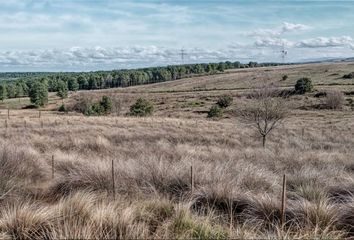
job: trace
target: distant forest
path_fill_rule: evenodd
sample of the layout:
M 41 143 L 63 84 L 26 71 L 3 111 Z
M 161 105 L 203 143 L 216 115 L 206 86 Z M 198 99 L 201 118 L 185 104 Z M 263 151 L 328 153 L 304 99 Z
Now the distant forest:
M 169 81 L 188 77 L 208 75 L 221 73 L 228 69 L 249 68 L 281 65 L 278 63 L 264 63 L 250 62 L 246 64 L 238 62 L 228 62 L 194 64 L 174 65 L 163 67 L 155 67 L 136 69 L 129 69 L 106 71 L 84 72 L 58 72 L 54 73 L 46 72 L 10 72 L 0 73 L 0 99 L 12 98 L 29 96 L 31 92 L 36 91 L 34 88 L 46 89 L 50 92 L 57 92 L 65 88 L 70 91 L 103 89 L 133 86 L 154 83 Z

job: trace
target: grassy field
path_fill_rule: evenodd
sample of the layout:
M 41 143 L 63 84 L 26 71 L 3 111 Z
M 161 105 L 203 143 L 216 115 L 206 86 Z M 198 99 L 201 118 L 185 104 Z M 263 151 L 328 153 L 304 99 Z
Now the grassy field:
M 109 95 L 121 104 L 121 110 L 105 117 L 85 117 L 76 113 L 62 114 L 54 111 L 62 102 L 52 93 L 49 106 L 42 110 L 40 119 L 38 110 L 20 109 L 29 99 L 6 100 L 0 113 L 0 198 L 0 238 L 73 238 L 107 238 L 196 238 L 200 239 L 253 238 L 319 238 L 328 239 L 350 237 L 354 235 L 354 115 L 352 102 L 354 81 L 340 78 L 345 74 L 354 71 L 353 63 L 337 63 L 287 66 L 266 68 L 237 70 L 218 75 L 186 79 L 157 84 L 127 88 L 71 93 L 65 104 L 70 105 L 83 96 L 97 99 L 104 95 Z M 266 81 L 282 89 L 292 89 L 297 79 L 302 77 L 312 77 L 316 91 L 303 95 L 293 95 L 283 100 L 288 102 L 290 114 L 281 125 L 270 134 L 266 149 L 263 148 L 259 137 L 253 128 L 241 122 L 234 110 L 250 102 L 246 95 Z M 318 108 L 326 99 L 315 97 L 316 93 L 336 89 L 345 93 L 345 104 L 341 110 L 330 110 Z M 144 97 L 154 102 L 155 110 L 153 117 L 135 118 L 126 116 L 130 105 L 139 97 Z M 219 96 L 228 93 L 235 99 L 221 120 L 207 120 L 206 113 Z M 286 225 L 280 227 L 281 209 L 282 177 L 285 173 L 287 177 Z M 194 172 L 194 190 L 191 189 L 191 165 Z M 290 76 L 285 82 L 281 80 L 283 75 Z M 8 120 L 6 107 L 11 107 Z

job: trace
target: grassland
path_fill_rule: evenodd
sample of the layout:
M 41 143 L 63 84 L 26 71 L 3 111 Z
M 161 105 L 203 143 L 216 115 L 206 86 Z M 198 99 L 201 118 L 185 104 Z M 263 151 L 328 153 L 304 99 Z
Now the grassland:
M 341 79 L 342 75 L 354 71 L 354 65 L 349 63 L 288 66 L 231 71 L 221 75 L 193 78 L 158 84 L 111 90 L 73 92 L 65 102 L 68 106 L 83 96 L 98 98 L 107 94 L 121 103 L 120 111 L 104 117 L 85 117 L 75 113 L 63 114 L 54 111 L 62 102 L 53 95 L 49 98 L 51 103 L 38 118 L 38 110 L 20 109 L 18 100 L 6 100 L 0 113 L 0 194 L 1 198 L 0 217 L 0 238 L 91 238 L 198 238 L 202 239 L 229 238 L 323 238 L 327 239 L 350 237 L 354 234 L 354 116 L 350 100 L 353 96 L 353 80 Z M 288 102 L 290 116 L 271 134 L 266 149 L 262 148 L 260 140 L 252 128 L 240 122 L 234 110 L 248 103 L 247 94 L 263 82 L 271 83 L 283 89 L 289 89 L 293 87 L 297 79 L 304 76 L 312 77 L 317 91 L 337 89 L 345 93 L 345 106 L 340 110 L 328 110 L 318 107 L 325 100 L 314 96 L 316 92 L 303 95 L 295 95 L 283 100 Z M 234 97 L 233 105 L 227 110 L 224 118 L 218 121 L 208 120 L 205 113 L 219 96 L 227 93 Z M 138 97 L 145 97 L 155 104 L 155 114 L 148 118 L 126 117 L 129 107 Z M 282 178 L 285 173 L 287 177 L 287 195 L 286 224 L 283 230 L 280 225 Z M 190 185 L 190 166 L 194 167 L 195 187 L 192 193 Z M 5 107 L 12 107 L 9 120 Z M 114 164 L 114 189 L 112 179 L 112 159 Z M 280 80 L 284 74 L 290 77 L 285 81 Z M 21 99 L 21 104 L 29 100 Z

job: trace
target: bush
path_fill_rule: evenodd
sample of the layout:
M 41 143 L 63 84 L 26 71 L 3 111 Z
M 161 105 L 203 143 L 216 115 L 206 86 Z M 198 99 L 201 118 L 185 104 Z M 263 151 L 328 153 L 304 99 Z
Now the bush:
M 221 109 L 218 105 L 215 105 L 211 107 L 208 113 L 208 118 L 218 118 L 222 117 L 223 113 L 222 107 Z
M 344 75 L 343 78 L 348 79 L 353 79 L 354 77 L 354 72 L 351 72 L 351 73 Z
M 326 94 L 326 98 L 325 103 L 327 107 L 327 108 L 332 109 L 341 109 L 343 106 L 344 102 L 344 98 L 343 93 L 337 90 L 332 90 L 334 91 L 328 91 Z
M 296 93 L 301 94 L 303 94 L 307 92 L 311 92 L 313 89 L 313 87 L 312 82 L 310 78 L 302 78 L 296 81 L 295 89 Z
M 221 108 L 226 108 L 230 106 L 232 104 L 233 100 L 232 96 L 228 95 L 222 95 L 224 96 L 220 96 L 219 99 L 218 99 L 216 104 Z
M 100 106 L 102 107 L 103 113 L 107 114 L 111 112 L 112 110 L 112 102 L 111 98 L 107 96 L 103 96 L 100 102 Z
M 142 98 L 139 98 L 130 108 L 130 114 L 131 116 L 135 116 L 142 117 L 151 115 L 154 109 L 153 104 L 147 100 Z
M 91 99 L 87 98 L 82 98 L 73 106 L 72 110 L 80 112 L 87 116 L 95 116 L 106 115 L 112 112 L 112 100 L 107 96 L 103 96 L 101 100 L 98 102 L 93 102 Z
M 59 107 L 58 111 L 61 112 L 67 112 L 67 109 L 65 105 L 63 104 Z
M 283 82 L 284 81 L 288 79 L 288 75 L 283 75 L 282 78 Z
M 89 116 L 91 115 L 98 116 L 102 115 L 106 115 L 110 113 L 112 109 L 112 100 L 107 96 L 103 96 L 101 100 L 98 102 L 93 103 L 86 111 L 84 114 Z

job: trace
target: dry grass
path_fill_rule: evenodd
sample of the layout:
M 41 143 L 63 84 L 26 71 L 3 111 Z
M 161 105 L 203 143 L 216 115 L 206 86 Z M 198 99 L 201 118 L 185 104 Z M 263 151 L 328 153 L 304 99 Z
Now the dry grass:
M 12 110 L 7 129 L 5 123 L 6 110 L 1 111 L 0 132 L 0 238 L 20 239 L 37 238 L 51 239 L 64 238 L 76 239 L 153 238 L 196 238 L 200 239 L 253 238 L 304 238 L 330 239 L 354 236 L 354 163 L 354 115 L 348 106 L 335 111 L 313 108 L 312 106 L 323 101 L 310 95 L 289 97 L 283 100 L 292 102 L 288 119 L 270 134 L 267 147 L 263 150 L 261 142 L 253 130 L 241 123 L 230 111 L 251 100 L 246 95 L 238 92 L 227 118 L 220 121 L 208 121 L 202 113 L 182 114 L 180 119 L 164 117 L 170 111 L 159 107 L 155 116 L 150 118 L 108 117 L 87 117 L 44 112 L 41 119 L 37 118 L 37 112 L 29 110 Z M 207 98 L 205 105 L 196 107 L 202 109 L 223 93 L 180 93 L 178 98 L 170 101 L 175 95 L 164 94 L 166 105 L 171 106 L 182 96 L 187 101 L 194 101 L 195 95 Z M 287 175 L 287 195 L 286 224 L 283 230 L 280 226 L 281 185 L 283 173 Z M 190 185 L 190 165 L 194 165 L 195 185 L 193 194 Z M 113 197 L 111 163 L 114 159 L 115 197 Z M 55 161 L 55 178 L 51 177 L 51 158 L 53 154 Z M 156 100 L 162 96 L 156 93 L 148 96 Z M 122 101 L 123 110 L 130 100 Z M 174 114 L 180 114 L 177 107 Z M 296 78 L 289 74 L 290 80 Z

